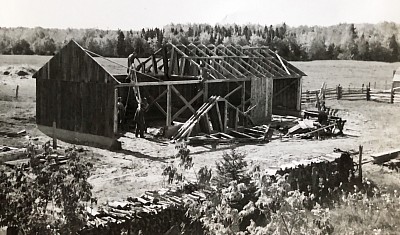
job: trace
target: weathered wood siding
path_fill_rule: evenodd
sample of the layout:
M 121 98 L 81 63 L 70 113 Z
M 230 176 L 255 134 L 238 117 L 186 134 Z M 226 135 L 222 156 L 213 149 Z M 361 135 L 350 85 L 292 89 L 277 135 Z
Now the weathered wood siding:
M 252 110 L 251 114 L 253 119 L 256 123 L 264 123 L 270 121 L 272 116 L 272 100 L 273 82 L 272 78 L 261 78 L 253 77 L 251 81 L 251 105 L 256 105 L 256 107 Z
M 56 121 L 57 128 L 84 133 L 108 137 L 114 137 L 114 89 L 113 78 L 78 45 L 73 41 L 71 41 L 43 67 L 36 73 L 36 92 L 37 96 L 36 105 L 36 109 L 37 125 L 52 126 L 53 121 Z
M 299 101 L 301 98 L 301 78 L 291 78 L 289 79 L 275 79 L 273 83 L 273 113 L 275 110 L 290 111 L 300 111 Z

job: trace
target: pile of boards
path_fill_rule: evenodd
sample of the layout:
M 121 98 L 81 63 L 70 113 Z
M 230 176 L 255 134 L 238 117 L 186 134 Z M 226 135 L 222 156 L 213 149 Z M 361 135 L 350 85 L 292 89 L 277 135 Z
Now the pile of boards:
M 400 149 L 393 149 L 391 150 L 390 150 L 378 153 L 371 154 L 372 159 L 373 157 L 373 162 L 376 164 L 382 165 L 387 167 L 392 170 L 396 170 L 398 172 L 400 168 Z
M 293 121 L 298 124 L 291 127 L 288 131 L 286 135 L 290 135 L 296 137 L 308 137 L 319 136 L 320 134 L 331 135 L 335 135 L 337 130 L 339 132 L 336 134 L 343 134 L 343 129 L 346 122 L 347 121 L 337 116 L 332 116 L 331 112 L 326 112 L 327 118 L 327 123 L 320 123 L 318 119 L 321 114 L 317 111 L 304 110 L 304 119 L 297 119 Z M 336 110 L 335 114 L 338 112 Z
M 220 132 L 198 136 L 190 137 L 188 139 L 190 145 L 214 144 L 229 143 L 248 143 L 263 142 L 268 141 L 272 130 L 269 125 L 258 125 L 260 126 L 248 127 L 241 127 L 236 130 L 232 129 L 227 130 L 227 133 Z
M 128 231 L 128 234 L 142 234 L 163 234 L 174 225 L 178 225 L 186 219 L 184 206 L 184 202 L 189 200 L 203 202 L 211 192 L 206 190 L 183 193 L 179 190 L 167 189 L 163 189 L 159 191 L 148 191 L 140 197 L 130 197 L 124 201 L 118 201 L 108 202 L 97 209 L 87 208 L 88 216 L 88 222 L 86 226 L 79 234 L 111 234 L 114 232 Z

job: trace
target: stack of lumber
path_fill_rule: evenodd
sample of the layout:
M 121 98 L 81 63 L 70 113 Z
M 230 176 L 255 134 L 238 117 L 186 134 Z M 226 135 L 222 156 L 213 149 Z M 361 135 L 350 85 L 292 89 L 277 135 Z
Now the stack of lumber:
M 88 222 L 86 226 L 79 234 L 93 234 L 97 233 L 106 234 L 111 234 L 111 232 L 118 232 L 114 234 L 121 234 L 120 232 L 124 230 L 129 232 L 128 234 L 142 234 L 163 234 L 174 225 L 178 225 L 183 222 L 190 222 L 186 220 L 184 203 L 190 201 L 204 201 L 212 191 L 195 191 L 188 193 L 183 193 L 177 190 L 165 189 L 158 191 L 148 191 L 140 197 L 130 197 L 124 201 L 116 201 L 108 202 L 97 209 L 87 208 L 88 216 Z
M 216 103 L 221 97 L 219 96 L 211 96 L 208 100 L 208 101 L 203 104 L 196 112 L 196 113 L 191 116 L 182 126 L 174 137 L 173 139 L 176 140 L 186 139 L 189 135 L 190 137 L 191 132 L 194 127 L 199 121 Z
M 9 161 L 11 161 L 23 158 L 24 157 L 26 157 L 26 149 L 24 148 L 18 148 L 6 146 L 0 146 L 0 164 Z
M 214 144 L 229 143 L 238 142 L 243 143 L 260 142 L 268 140 L 270 129 L 270 125 L 259 125 L 261 126 L 247 127 L 241 127 L 236 130 L 232 129 L 228 129 L 226 133 L 220 132 L 199 136 L 190 137 L 188 138 L 190 146 L 191 145 Z

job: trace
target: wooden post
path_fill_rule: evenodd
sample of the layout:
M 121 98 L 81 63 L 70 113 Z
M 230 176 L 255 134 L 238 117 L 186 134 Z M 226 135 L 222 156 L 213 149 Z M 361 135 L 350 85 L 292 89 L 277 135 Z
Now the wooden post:
M 16 94 L 15 98 L 18 99 L 19 85 L 17 85 L 16 90 Z
M 337 98 L 338 100 L 342 98 L 342 86 L 341 88 L 340 83 L 337 88 Z
M 228 121 L 227 123 L 228 111 L 228 105 L 226 100 L 225 100 L 224 115 L 224 121 L 223 132 L 226 133 L 227 131 Z
M 360 184 L 362 184 L 362 156 L 363 146 L 360 145 L 359 148 L 359 176 Z
M 319 113 L 321 111 L 321 107 L 320 104 L 318 91 L 316 91 L 315 95 L 316 93 L 316 103 Z
M 371 94 L 370 93 L 370 87 L 367 87 L 366 94 L 366 100 L 369 101 L 370 101 Z
M 245 95 L 246 97 L 245 83 L 247 82 L 243 81 L 242 86 L 242 95 L 241 100 L 242 112 L 243 112 L 247 111 L 245 109 L 245 103 L 246 99 Z
M 301 111 L 301 107 L 302 93 L 302 78 L 299 78 L 298 81 L 297 92 L 298 90 L 297 94 L 298 94 L 297 100 L 297 104 L 296 107 L 297 111 Z
M 53 126 L 52 133 L 53 131 L 52 135 L 53 134 L 52 138 L 53 136 L 53 149 L 57 149 L 57 144 L 56 129 L 56 123 L 57 122 L 53 121 Z
M 209 84 L 207 83 L 203 83 L 203 92 L 204 90 L 203 97 L 203 103 L 206 103 L 207 102 L 209 97 L 207 96 L 209 96 L 208 93 L 208 88 Z
M 118 94 L 118 89 L 115 89 L 114 92 L 114 121 L 113 130 L 114 134 L 117 134 L 118 132 L 118 110 L 117 106 Z M 135 91 L 136 93 L 136 90 Z
M 172 112 L 171 107 L 172 109 L 171 102 L 171 89 L 170 85 L 167 85 L 167 110 L 166 125 L 167 129 L 171 124 L 171 110 Z
M 394 92 L 395 94 L 394 88 L 394 84 L 392 81 L 391 94 L 390 99 L 390 103 L 393 104 L 394 102 Z

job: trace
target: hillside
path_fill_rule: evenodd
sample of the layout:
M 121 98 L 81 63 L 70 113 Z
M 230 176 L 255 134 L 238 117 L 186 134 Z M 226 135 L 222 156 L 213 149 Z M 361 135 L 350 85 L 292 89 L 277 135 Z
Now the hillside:
M 169 24 L 160 29 L 143 29 L 139 31 L 102 30 L 98 29 L 46 29 L 38 27 L 34 28 L 0 28 L 0 54 L 27 54 L 52 55 L 68 42 L 73 39 L 86 48 L 100 54 L 110 57 L 125 57 L 134 51 L 141 57 L 146 56 L 158 49 L 166 40 L 186 44 L 190 42 L 208 44 L 235 44 L 243 46 L 267 46 L 290 60 L 334 60 L 338 59 L 345 60 L 364 60 L 393 62 L 400 60 L 398 40 L 400 36 L 400 25 L 392 22 L 384 22 L 377 24 L 340 24 L 326 27 L 318 26 L 308 26 L 290 27 L 285 24 L 272 26 L 251 24 L 245 25 L 227 25 L 189 24 Z

